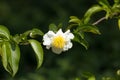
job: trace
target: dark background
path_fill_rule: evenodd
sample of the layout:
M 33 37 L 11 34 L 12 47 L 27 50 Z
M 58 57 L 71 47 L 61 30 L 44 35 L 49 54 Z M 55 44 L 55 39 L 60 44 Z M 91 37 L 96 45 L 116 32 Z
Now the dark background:
M 21 56 L 19 70 L 15 77 L 13 78 L 5 71 L 0 61 L 0 80 L 75 80 L 75 79 L 80 77 L 84 80 L 84 77 L 81 75 L 85 72 L 88 72 L 94 74 L 94 75 L 97 79 L 98 80 L 102 80 L 103 77 L 111 77 L 116 76 L 116 72 L 120 67 L 120 32 L 118 28 L 117 21 L 116 19 L 111 19 L 106 21 L 102 21 L 98 26 L 102 34 L 100 35 L 96 35 L 89 33 L 86 34 L 86 38 L 90 46 L 88 50 L 87 50 L 82 46 L 79 44 L 74 42 L 73 48 L 68 51 L 63 53 L 64 54 L 58 55 L 54 54 L 51 50 L 47 50 L 44 46 L 44 60 L 43 64 L 39 70 L 35 70 L 36 66 L 36 61 L 34 53 L 32 49 L 29 45 L 27 46 L 20 46 L 21 50 Z M 45 34 L 48 30 L 48 27 L 50 23 L 54 23 L 56 24 L 63 23 L 64 27 L 68 24 L 69 16 L 77 16 L 80 18 L 82 18 L 87 9 L 91 7 L 92 5 L 97 4 L 97 0 L 44 0 L 0 0 L 0 24 L 3 25 L 7 26 L 11 33 L 11 35 L 19 34 L 33 28 L 38 28 L 45 32 Z M 106 13 L 102 12 L 93 16 L 92 19 L 94 21 L 105 15 L 105 14 Z

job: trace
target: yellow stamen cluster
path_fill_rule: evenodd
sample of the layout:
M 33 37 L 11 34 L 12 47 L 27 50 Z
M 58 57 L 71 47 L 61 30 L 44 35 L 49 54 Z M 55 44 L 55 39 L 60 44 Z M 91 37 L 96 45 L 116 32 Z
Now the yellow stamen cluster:
M 61 36 L 57 36 L 53 38 L 52 46 L 53 46 L 57 48 L 63 48 L 65 44 L 65 39 Z

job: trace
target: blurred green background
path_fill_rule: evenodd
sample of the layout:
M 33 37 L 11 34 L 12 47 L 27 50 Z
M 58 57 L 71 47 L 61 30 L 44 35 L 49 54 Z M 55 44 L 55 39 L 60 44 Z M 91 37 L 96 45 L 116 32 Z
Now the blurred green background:
M 73 48 L 68 51 L 63 53 L 63 54 L 58 55 L 54 54 L 51 50 L 47 50 L 44 46 L 44 60 L 43 64 L 39 70 L 35 70 L 36 66 L 36 62 L 34 53 L 32 49 L 29 45 L 27 46 L 20 46 L 21 50 L 21 56 L 19 70 L 15 77 L 13 78 L 5 71 L 0 61 L 0 80 L 79 80 L 80 77 L 82 80 L 86 80 L 83 75 L 84 72 L 88 72 L 92 74 L 96 77 L 96 80 L 104 80 L 103 77 L 116 77 L 116 73 L 120 68 L 120 32 L 118 28 L 117 21 L 116 19 L 112 19 L 110 20 L 101 22 L 98 26 L 102 34 L 103 35 L 96 35 L 89 33 L 86 34 L 86 39 L 88 42 L 90 46 L 88 50 L 87 50 L 82 46 L 79 44 L 74 42 Z M 80 18 L 82 18 L 87 9 L 91 7 L 93 4 L 97 4 L 97 0 L 44 0 L 0 0 L 0 24 L 3 25 L 7 26 L 7 27 L 10 31 L 12 35 L 23 33 L 23 32 L 33 28 L 38 28 L 45 32 L 45 34 L 48 30 L 48 27 L 50 23 L 54 23 L 56 24 L 63 23 L 64 28 L 67 24 L 69 19 L 69 16 L 77 16 Z M 93 22 L 94 21 L 98 19 L 103 16 L 104 16 L 105 12 L 101 12 L 92 17 Z M 108 0 L 112 3 L 113 5 L 112 0 Z

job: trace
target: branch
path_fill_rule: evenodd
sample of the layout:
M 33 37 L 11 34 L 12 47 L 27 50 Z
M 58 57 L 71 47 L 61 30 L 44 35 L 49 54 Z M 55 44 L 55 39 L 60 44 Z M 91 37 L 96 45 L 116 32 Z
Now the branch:
M 92 25 L 96 25 L 100 23 L 102 21 L 106 19 L 106 17 L 103 17 L 101 18 L 92 24 Z

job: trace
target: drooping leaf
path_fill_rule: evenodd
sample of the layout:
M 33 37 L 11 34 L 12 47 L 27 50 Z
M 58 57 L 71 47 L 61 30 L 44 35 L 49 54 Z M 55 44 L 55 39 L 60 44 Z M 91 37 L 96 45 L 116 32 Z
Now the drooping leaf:
M 83 40 L 84 38 L 84 32 L 82 31 L 73 30 L 75 31 L 72 33 L 78 34 Z
M 11 42 L 4 42 L 2 46 L 2 62 L 5 69 L 7 71 L 13 76 L 17 73 L 19 65 L 20 55 L 20 51 L 19 46 L 15 43 L 12 42 L 12 45 Z
M 58 29 L 56 25 L 52 23 L 52 24 L 49 25 L 49 30 L 54 31 L 52 32 L 56 32 Z
M 80 33 L 78 33 L 83 40 L 84 38 L 84 32 L 80 31 L 78 32 Z
M 41 45 L 40 42 L 36 41 L 38 40 L 31 39 L 29 40 L 28 40 L 34 51 L 36 55 L 37 63 L 37 69 L 42 65 L 43 59 L 43 50 Z
M 94 6 L 88 9 L 84 16 L 84 24 L 87 24 L 89 21 L 92 15 L 96 13 L 97 12 L 102 11 L 104 9 L 102 7 L 98 5 L 94 5 Z
M 1 48 L 1 53 L 3 68 L 4 66 L 5 70 L 9 72 L 10 74 L 11 72 L 8 68 L 8 62 L 9 64 L 8 59 L 7 46 L 5 42 L 4 42 Z
M 118 26 L 120 30 L 120 19 L 118 19 Z
M 84 39 L 83 40 L 79 34 L 75 34 L 74 42 L 75 41 L 79 43 L 87 49 L 88 49 L 88 45 L 89 46 L 87 41 Z
M 18 45 L 14 43 L 10 44 L 12 45 L 9 45 L 11 53 L 10 55 L 10 59 L 9 62 L 12 68 L 13 74 L 12 75 L 14 76 L 18 70 L 19 66 L 20 54 L 20 50 Z
M 10 39 L 10 32 L 9 31 L 5 26 L 1 25 L 0 26 L 0 38 L 5 38 Z
M 101 34 L 99 30 L 96 26 L 90 25 L 81 25 L 83 26 L 78 26 L 80 27 L 76 30 L 79 31 L 86 32 L 90 32 L 96 34 Z

